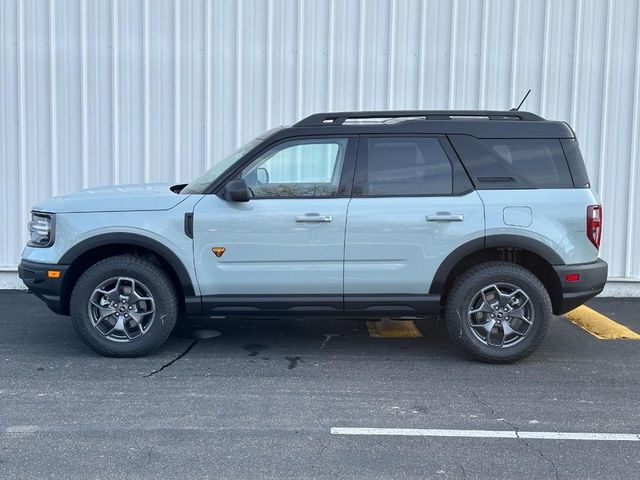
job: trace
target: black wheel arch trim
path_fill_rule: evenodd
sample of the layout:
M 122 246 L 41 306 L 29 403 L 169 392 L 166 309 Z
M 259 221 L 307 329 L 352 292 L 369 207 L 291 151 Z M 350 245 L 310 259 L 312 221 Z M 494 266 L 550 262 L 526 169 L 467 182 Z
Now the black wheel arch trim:
M 466 257 L 472 254 L 487 248 L 508 247 L 523 249 L 534 253 L 545 259 L 551 266 L 565 265 L 564 260 L 552 248 L 538 240 L 528 237 L 510 234 L 497 234 L 476 238 L 465 243 L 453 250 L 442 262 L 434 275 L 429 291 L 430 294 L 442 294 L 443 290 L 449 275 L 456 265 Z
M 158 241 L 141 234 L 129 233 L 109 233 L 97 235 L 82 241 L 72 247 L 62 256 L 58 262 L 59 264 L 72 265 L 75 260 L 85 253 L 96 248 L 112 245 L 130 245 L 145 248 L 159 255 L 174 271 L 177 276 L 182 288 L 185 297 L 195 295 L 195 290 L 192 281 L 186 268 L 178 256 L 167 247 Z
M 509 234 L 497 234 L 485 236 L 485 248 L 504 247 L 510 247 L 528 250 L 538 255 L 546 260 L 551 265 L 564 265 L 565 263 L 562 257 L 549 246 L 538 240 L 524 236 Z

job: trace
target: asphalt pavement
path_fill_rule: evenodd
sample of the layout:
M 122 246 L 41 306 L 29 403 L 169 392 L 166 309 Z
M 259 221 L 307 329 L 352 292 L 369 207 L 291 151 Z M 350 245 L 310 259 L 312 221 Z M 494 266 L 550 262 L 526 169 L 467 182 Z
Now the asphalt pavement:
M 546 479 L 640 479 L 640 441 L 609 441 L 514 438 L 351 435 L 332 435 L 331 428 L 348 427 L 524 432 L 640 433 L 640 341 L 600 340 L 560 316 L 554 320 L 542 347 L 527 360 L 508 366 L 484 365 L 466 358 L 449 341 L 443 328 L 434 321 L 416 321 L 421 338 L 372 338 L 364 321 L 292 319 L 256 320 L 190 320 L 154 355 L 136 359 L 107 359 L 94 354 L 78 340 L 68 318 L 52 314 L 38 299 L 23 292 L 0 291 L 0 478 L 118 478 L 309 479 L 314 478 L 419 479 Z M 591 307 L 640 333 L 640 300 L 604 300 L 591 301 Z M 210 330 L 218 330 L 222 335 L 207 339 Z

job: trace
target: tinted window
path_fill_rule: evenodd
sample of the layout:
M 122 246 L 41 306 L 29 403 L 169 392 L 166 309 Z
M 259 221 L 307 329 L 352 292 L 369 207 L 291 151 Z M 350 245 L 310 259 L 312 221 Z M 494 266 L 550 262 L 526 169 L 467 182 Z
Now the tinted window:
M 575 187 L 589 187 L 590 185 L 588 176 L 584 162 L 577 141 L 573 139 L 562 139 L 561 142 L 571 173 Z
M 404 137 L 388 138 L 376 138 L 368 138 L 366 153 L 366 160 L 363 165 L 359 166 L 356 182 L 356 192 L 362 195 L 429 195 L 452 194 L 452 166 L 438 139 L 434 138 L 408 138 Z
M 571 188 L 573 184 L 565 156 L 558 139 L 479 139 L 466 135 L 452 135 L 451 139 L 458 153 L 470 174 L 478 189 L 497 188 Z
M 307 139 L 285 142 L 278 145 L 256 159 L 241 173 L 256 198 L 326 197 L 335 195 L 338 190 L 341 172 L 348 139 Z

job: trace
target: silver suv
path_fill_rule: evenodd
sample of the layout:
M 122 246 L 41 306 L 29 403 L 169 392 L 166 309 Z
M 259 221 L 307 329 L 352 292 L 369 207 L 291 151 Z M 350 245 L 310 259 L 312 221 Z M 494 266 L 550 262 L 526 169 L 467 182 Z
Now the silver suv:
M 592 191 L 574 133 L 566 123 L 549 121 L 531 113 L 514 111 L 403 111 L 399 112 L 351 112 L 315 114 L 290 127 L 274 129 L 244 145 L 190 184 L 99 187 L 55 198 L 34 207 L 29 228 L 31 236 L 18 271 L 25 284 L 55 312 L 71 316 L 78 335 L 93 350 L 109 356 L 139 356 L 155 350 L 167 339 L 181 313 L 192 315 L 398 318 L 444 315 L 451 338 L 468 353 L 482 361 L 506 363 L 526 357 L 542 342 L 553 314 L 562 314 L 603 291 L 608 265 L 597 257 L 602 231 L 602 209 Z

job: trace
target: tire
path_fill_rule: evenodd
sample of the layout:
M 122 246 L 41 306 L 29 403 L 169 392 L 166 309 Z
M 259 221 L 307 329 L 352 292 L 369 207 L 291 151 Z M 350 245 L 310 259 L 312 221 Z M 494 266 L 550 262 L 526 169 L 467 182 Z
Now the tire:
M 73 325 L 78 335 L 87 346 L 99 354 L 112 357 L 134 357 L 146 355 L 158 349 L 170 335 L 176 323 L 178 312 L 177 296 L 173 285 L 167 274 L 157 265 L 141 257 L 130 255 L 120 255 L 103 259 L 86 270 L 78 280 L 71 295 L 70 308 Z
M 475 359 L 488 363 L 513 363 L 530 355 L 541 343 L 546 335 L 553 313 L 550 299 L 547 290 L 536 276 L 528 270 L 516 264 L 499 261 L 480 264 L 469 269 L 456 279 L 447 298 L 445 315 L 449 336 L 462 350 Z

